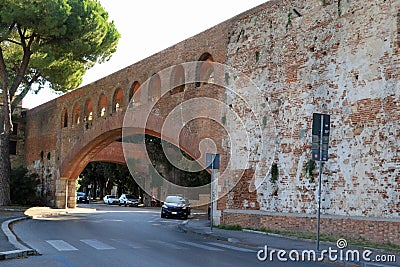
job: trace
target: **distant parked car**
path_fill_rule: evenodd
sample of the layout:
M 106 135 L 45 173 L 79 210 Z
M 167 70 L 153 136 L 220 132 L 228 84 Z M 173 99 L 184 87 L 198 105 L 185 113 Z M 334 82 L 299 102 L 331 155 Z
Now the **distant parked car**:
M 89 197 L 83 192 L 77 192 L 77 196 L 76 197 L 77 203 L 89 203 Z
M 186 219 L 187 219 L 190 214 L 191 210 L 190 206 L 189 201 L 180 196 L 167 196 L 167 197 L 163 203 L 161 211 L 161 218 L 172 217 L 180 217 Z
M 139 199 L 133 195 L 131 194 L 122 194 L 119 199 L 119 206 L 121 206 L 121 205 L 134 207 L 135 206 L 137 207 L 139 204 Z
M 109 205 L 114 204 L 119 204 L 119 198 L 118 198 L 114 195 L 106 195 L 103 199 L 104 203 Z

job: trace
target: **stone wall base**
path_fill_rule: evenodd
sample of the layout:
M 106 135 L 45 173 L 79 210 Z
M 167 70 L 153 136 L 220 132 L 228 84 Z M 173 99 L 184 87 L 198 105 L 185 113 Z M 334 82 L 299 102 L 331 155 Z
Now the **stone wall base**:
M 321 215 L 321 234 L 330 235 L 334 237 L 360 240 L 360 239 L 376 243 L 390 243 L 400 246 L 400 219 L 384 219 L 378 218 L 337 216 Z M 297 232 L 316 233 L 317 220 L 316 215 L 302 214 L 292 214 L 274 213 L 251 210 L 223 210 L 221 216 L 221 225 L 239 225 L 245 228 L 258 229 L 264 228 L 269 230 L 273 230 L 285 232 Z

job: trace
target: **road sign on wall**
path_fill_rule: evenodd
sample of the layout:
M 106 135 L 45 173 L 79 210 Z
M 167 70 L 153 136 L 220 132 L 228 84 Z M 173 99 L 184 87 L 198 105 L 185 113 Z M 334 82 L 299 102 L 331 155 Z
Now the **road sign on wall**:
M 206 168 L 209 169 L 219 169 L 220 167 L 220 154 L 214 154 L 206 153 Z
M 312 137 L 312 159 L 316 161 L 327 161 L 328 159 L 329 136 L 330 130 L 330 115 L 317 113 L 313 114 Z

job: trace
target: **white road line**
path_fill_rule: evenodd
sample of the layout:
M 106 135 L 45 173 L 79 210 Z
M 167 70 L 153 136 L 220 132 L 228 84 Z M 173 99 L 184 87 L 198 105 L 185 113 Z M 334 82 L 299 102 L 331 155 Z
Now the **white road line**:
M 214 251 L 224 251 L 221 249 L 217 248 L 204 245 L 196 243 L 185 241 L 178 241 L 178 242 L 188 245 L 195 247 L 200 248 L 207 250 Z
M 116 239 L 111 239 L 112 241 L 122 244 L 131 248 L 138 249 L 149 248 L 138 243 L 129 241 L 130 240 Z
M 82 242 L 98 250 L 108 250 L 115 249 L 115 248 L 104 243 L 100 241 L 93 239 L 82 239 L 84 240 L 79 240 Z
M 158 244 L 164 247 L 165 247 L 178 250 L 186 249 L 186 248 L 170 243 L 159 240 L 147 240 L 150 242 Z
M 233 246 L 227 244 L 212 242 L 207 242 L 208 244 L 216 246 L 230 249 L 242 252 L 249 252 L 254 253 L 257 251 L 253 250 L 244 248 Z
M 78 250 L 77 248 L 62 240 L 46 240 L 46 242 L 50 244 L 52 246 L 59 251 L 74 251 Z

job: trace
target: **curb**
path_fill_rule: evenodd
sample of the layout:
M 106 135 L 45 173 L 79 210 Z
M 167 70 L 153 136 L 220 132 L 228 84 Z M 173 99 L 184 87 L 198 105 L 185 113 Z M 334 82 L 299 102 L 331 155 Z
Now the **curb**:
M 29 248 L 20 242 L 10 228 L 10 225 L 20 221 L 27 220 L 33 218 L 30 216 L 23 216 L 25 217 L 21 217 L 8 220 L 3 222 L 1 226 L 1 228 L 3 232 L 6 236 L 8 240 L 13 246 L 17 248 L 16 250 L 15 250 L 0 252 L 0 260 L 12 259 L 22 257 L 30 256 L 39 254 L 36 250 Z
M 197 234 L 209 238 L 214 239 L 240 244 L 244 246 L 255 247 L 248 244 L 245 244 L 234 238 L 230 238 L 225 236 L 219 235 L 214 232 L 210 231 L 206 232 L 199 229 L 188 226 L 187 227 L 188 221 L 178 224 L 178 229 L 185 233 Z M 366 266 L 365 264 L 372 267 L 392 267 L 396 265 L 389 265 L 382 263 L 366 262 L 362 261 L 337 261 L 336 264 L 344 266 Z M 264 232 L 253 230 L 247 229 L 243 229 L 242 232 L 244 232 L 263 235 L 267 236 L 271 236 L 280 238 L 284 238 L 290 240 L 305 241 L 308 242 L 316 240 L 307 239 L 296 237 Z M 398 252 L 364 247 L 354 246 L 355 249 L 359 249 L 363 250 L 370 249 L 376 253 L 378 252 L 390 254 L 390 253 L 398 255 Z M 322 241 L 321 240 L 321 244 L 335 246 L 336 244 L 332 242 Z
M 190 227 L 186 227 L 186 226 L 188 223 L 188 221 L 186 221 L 178 225 L 178 229 L 185 233 L 188 233 L 200 235 L 205 237 L 215 239 L 229 242 L 233 243 L 237 243 L 240 241 L 233 238 L 231 238 L 221 235 L 216 234 L 216 233 L 211 231 L 205 232 L 199 230 L 195 230 L 195 229 Z

